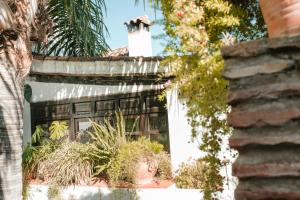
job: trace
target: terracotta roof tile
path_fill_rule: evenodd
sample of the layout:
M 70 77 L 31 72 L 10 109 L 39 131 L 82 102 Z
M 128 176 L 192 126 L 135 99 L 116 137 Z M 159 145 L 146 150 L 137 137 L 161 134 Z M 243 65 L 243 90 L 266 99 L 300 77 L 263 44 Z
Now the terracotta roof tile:
M 137 24 L 142 23 L 149 25 L 151 25 L 151 22 L 149 20 L 147 15 L 143 15 L 145 16 L 140 16 L 125 22 L 124 24 L 129 25 L 131 23 Z
M 129 54 L 129 51 L 127 45 L 126 47 L 122 47 L 120 48 L 114 49 L 108 52 L 104 55 L 102 56 L 105 57 L 122 57 L 122 56 L 126 57 L 127 56 L 128 58 Z

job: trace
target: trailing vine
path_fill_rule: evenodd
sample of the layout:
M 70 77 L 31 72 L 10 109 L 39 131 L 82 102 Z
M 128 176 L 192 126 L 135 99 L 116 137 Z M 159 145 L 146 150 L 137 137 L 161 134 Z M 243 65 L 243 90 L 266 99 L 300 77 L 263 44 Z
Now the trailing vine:
M 260 38 L 266 36 L 266 28 L 259 7 L 258 0 L 246 0 L 242 1 L 236 0 L 147 0 L 156 9 L 161 9 L 164 17 L 163 23 L 167 37 L 167 45 L 165 49 L 168 56 L 163 62 L 171 65 L 173 74 L 176 78 L 172 84 L 166 84 L 170 87 L 177 87 L 181 95 L 186 101 L 190 123 L 192 127 L 192 137 L 201 139 L 200 151 L 206 152 L 206 156 L 201 160 L 207 164 L 202 176 L 203 182 L 200 189 L 204 192 L 204 198 L 209 200 L 216 198 L 215 194 L 219 191 L 223 190 L 225 179 L 220 172 L 222 167 L 228 163 L 227 158 L 221 157 L 222 146 L 225 138 L 231 134 L 231 130 L 226 121 L 226 115 L 229 109 L 226 103 L 228 82 L 223 79 L 221 74 L 224 67 L 224 63 L 220 51 L 222 45 L 231 45 L 235 40 L 240 41 Z M 163 38 L 162 34 L 159 38 Z
M 228 82 L 223 79 L 221 74 L 224 66 L 223 60 L 220 51 L 221 45 L 227 45 L 233 42 L 233 38 L 229 32 L 233 32 L 235 27 L 239 26 L 239 18 L 235 8 L 228 1 L 220 0 L 204 0 L 200 1 L 194 0 L 173 0 L 169 1 L 161 1 L 161 5 L 165 20 L 165 26 L 167 35 L 171 38 L 166 49 L 169 55 L 164 61 L 172 65 L 172 74 L 176 77 L 173 85 L 179 89 L 180 93 L 186 100 L 188 111 L 188 117 L 192 126 L 192 138 L 201 138 L 200 150 L 206 152 L 206 156 L 202 160 L 207 163 L 206 168 L 202 177 L 203 184 L 201 189 L 204 193 L 204 199 L 214 199 L 216 192 L 223 191 L 225 177 L 221 175 L 220 171 L 224 164 L 225 158 L 221 158 L 220 154 L 224 137 L 231 133 L 225 117 L 229 109 L 226 102 Z M 201 126 L 201 131 L 198 130 Z

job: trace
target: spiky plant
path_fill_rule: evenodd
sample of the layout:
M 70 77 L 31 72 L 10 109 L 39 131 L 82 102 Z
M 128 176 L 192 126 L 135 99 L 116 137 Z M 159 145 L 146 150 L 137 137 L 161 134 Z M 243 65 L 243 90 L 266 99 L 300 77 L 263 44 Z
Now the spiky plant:
M 98 175 L 105 172 L 110 167 L 112 158 L 115 157 L 119 150 L 121 145 L 127 142 L 126 136 L 125 123 L 123 116 L 121 112 L 115 112 L 115 116 L 116 120 L 114 125 L 109 119 L 105 119 L 103 123 L 99 123 L 92 122 L 92 131 L 88 132 L 91 139 L 90 142 L 90 149 L 91 147 L 90 155 L 95 163 L 94 171 L 94 175 Z

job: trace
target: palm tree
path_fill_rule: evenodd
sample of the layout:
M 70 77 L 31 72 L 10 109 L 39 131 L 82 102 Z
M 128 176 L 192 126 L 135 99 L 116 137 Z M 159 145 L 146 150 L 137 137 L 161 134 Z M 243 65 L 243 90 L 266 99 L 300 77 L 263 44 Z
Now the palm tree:
M 43 44 L 41 49 L 47 53 L 61 54 L 66 55 L 75 55 L 92 56 L 104 53 L 108 47 L 105 41 L 106 26 L 103 23 L 103 14 L 105 7 L 104 0 L 0 0 L 0 200 L 20 200 L 22 191 L 22 178 L 21 163 L 23 123 L 22 119 L 23 111 L 23 88 L 24 80 L 29 72 L 32 61 L 32 50 L 30 38 L 35 37 Z M 47 35 L 49 35 L 48 44 L 46 44 L 47 40 Z

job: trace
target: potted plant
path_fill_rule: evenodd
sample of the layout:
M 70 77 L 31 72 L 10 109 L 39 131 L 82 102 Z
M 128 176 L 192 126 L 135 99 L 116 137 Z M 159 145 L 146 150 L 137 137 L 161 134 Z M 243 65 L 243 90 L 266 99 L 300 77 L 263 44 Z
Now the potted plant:
M 133 183 L 140 185 L 151 183 L 153 181 L 158 169 L 158 162 L 154 157 L 150 158 L 145 157 L 141 157 L 137 163 L 136 162 L 136 167 L 133 179 Z
M 143 185 L 153 183 L 155 176 L 162 179 L 171 179 L 171 169 L 170 158 L 167 152 L 163 151 L 163 145 L 156 142 L 152 142 L 145 138 L 146 137 L 142 137 L 137 140 L 132 141 L 124 143 L 120 148 L 118 154 L 113 158 L 112 163 L 108 171 L 108 176 L 111 183 L 115 184 L 122 183 L 123 181 L 137 185 Z
M 268 34 L 270 38 L 287 37 L 293 36 L 300 35 L 300 0 L 260 0 L 260 5 L 263 16 L 268 29 Z

